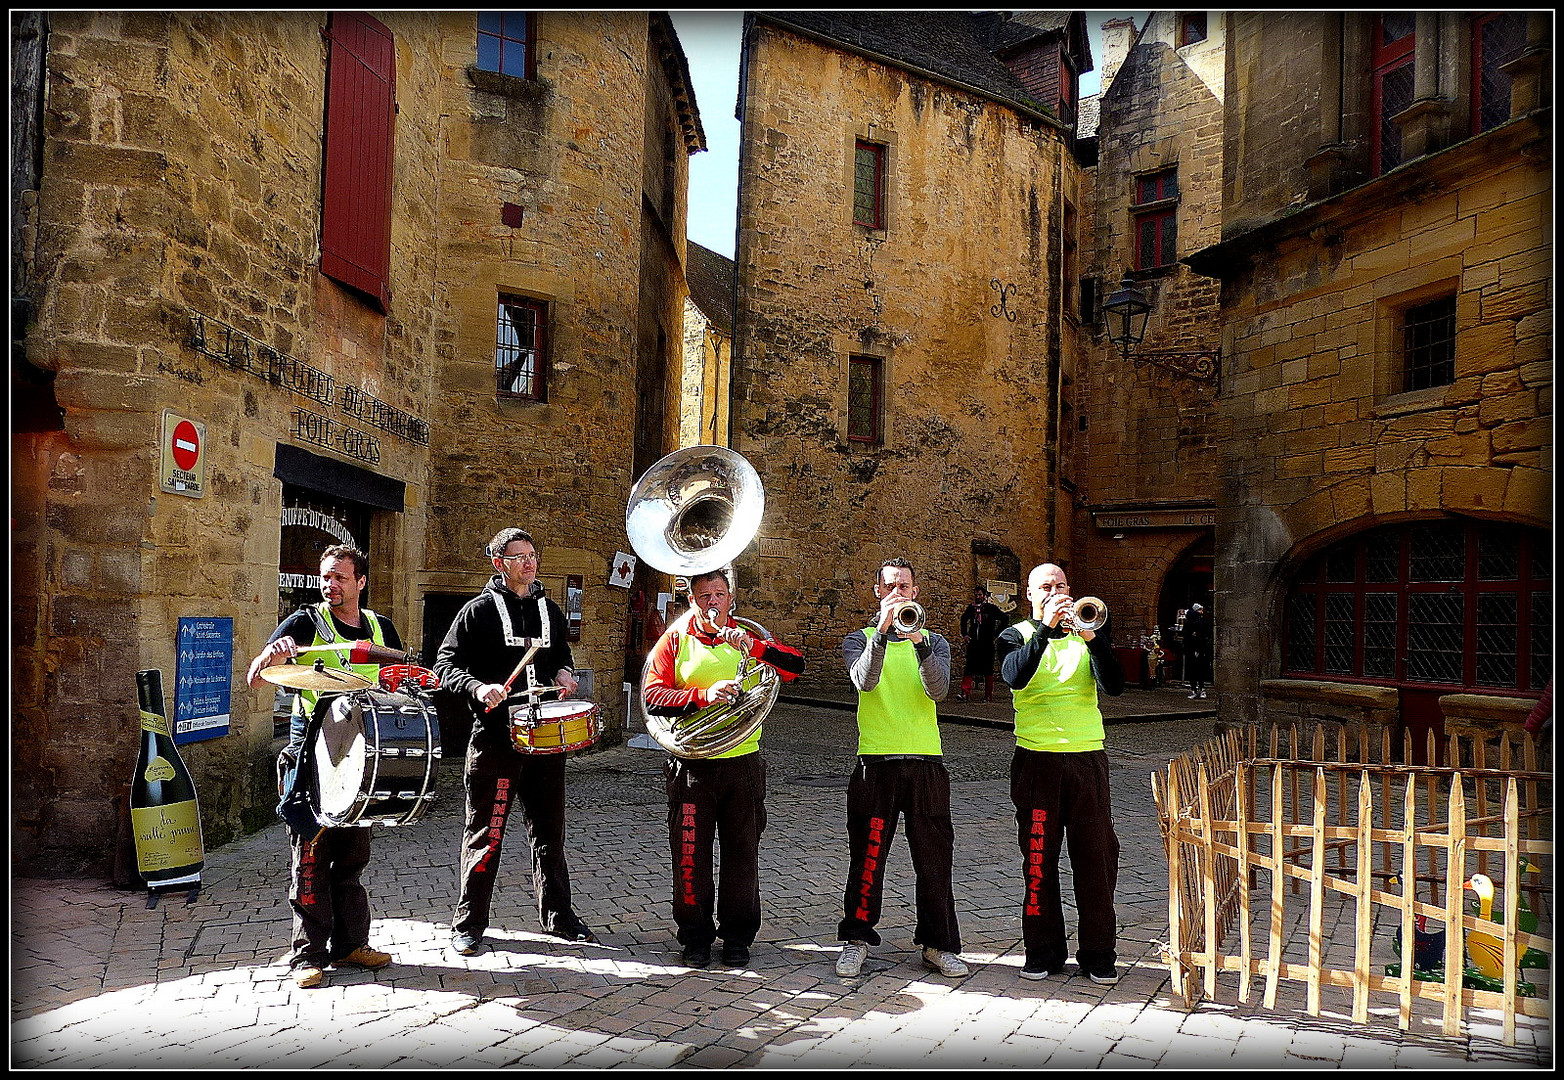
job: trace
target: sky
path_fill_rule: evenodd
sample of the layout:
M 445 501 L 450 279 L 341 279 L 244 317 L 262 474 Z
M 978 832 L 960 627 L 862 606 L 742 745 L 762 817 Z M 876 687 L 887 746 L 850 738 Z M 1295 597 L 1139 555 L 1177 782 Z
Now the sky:
M 735 115 L 742 11 L 703 10 L 675 11 L 670 13 L 688 61 L 708 150 L 690 159 L 688 239 L 730 258 L 734 256 L 739 128 Z M 1098 92 L 1102 55 L 1101 24 L 1114 18 L 1128 17 L 1143 27 L 1147 12 L 1091 12 L 1086 13 L 1095 70 L 1082 75 L 1080 93 L 1084 98 Z

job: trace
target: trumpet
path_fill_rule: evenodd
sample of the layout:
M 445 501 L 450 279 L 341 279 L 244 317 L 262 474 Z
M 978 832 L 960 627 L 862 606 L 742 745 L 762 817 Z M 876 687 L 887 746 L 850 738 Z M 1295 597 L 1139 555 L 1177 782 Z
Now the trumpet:
M 1108 617 L 1108 609 L 1105 602 L 1094 596 L 1088 596 L 1071 602 L 1057 626 L 1069 633 L 1096 632 L 1105 625 Z
M 923 628 L 926 618 L 924 609 L 915 601 L 908 600 L 897 606 L 894 611 L 892 623 L 893 628 L 902 634 L 910 636 Z

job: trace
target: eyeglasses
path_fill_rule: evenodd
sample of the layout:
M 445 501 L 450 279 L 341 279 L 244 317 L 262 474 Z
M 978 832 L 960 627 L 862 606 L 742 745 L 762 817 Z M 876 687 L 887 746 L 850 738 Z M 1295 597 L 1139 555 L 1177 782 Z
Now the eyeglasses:
M 534 553 L 532 554 L 526 554 L 503 556 L 499 556 L 500 561 L 508 562 L 511 561 L 517 561 L 536 564 L 538 561 L 538 555 Z

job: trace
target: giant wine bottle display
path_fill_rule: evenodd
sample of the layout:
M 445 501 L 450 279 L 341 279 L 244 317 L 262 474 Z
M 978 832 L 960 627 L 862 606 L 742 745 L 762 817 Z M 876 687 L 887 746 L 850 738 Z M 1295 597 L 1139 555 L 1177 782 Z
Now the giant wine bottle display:
M 132 782 L 130 804 L 138 870 L 150 890 L 156 891 L 198 884 L 204 861 L 204 848 L 196 793 L 193 781 L 176 748 L 165 709 L 160 669 L 137 672 L 141 730 L 140 750 Z

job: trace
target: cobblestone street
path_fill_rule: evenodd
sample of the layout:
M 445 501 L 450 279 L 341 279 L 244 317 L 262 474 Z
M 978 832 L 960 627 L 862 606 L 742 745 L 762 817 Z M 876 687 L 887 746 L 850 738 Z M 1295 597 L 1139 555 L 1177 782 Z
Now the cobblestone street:
M 912 875 L 903 838 L 892 847 L 881 945 L 856 981 L 838 980 L 833 968 L 846 853 L 843 802 L 854 737 L 852 712 L 821 702 L 783 702 L 766 721 L 769 824 L 762 845 L 763 925 L 747 970 L 685 968 L 672 932 L 659 751 L 625 746 L 573 758 L 570 764 L 570 858 L 576 910 L 598 933 L 600 944 L 566 944 L 538 933 L 522 830 L 510 830 L 487 950 L 469 959 L 448 951 L 461 788 L 459 760 L 444 761 L 436 810 L 415 826 L 378 830 L 367 882 L 376 917 L 371 944 L 394 953 L 396 963 L 378 972 L 332 971 L 324 989 L 297 990 L 280 961 L 288 938 L 285 838 L 280 824 L 208 853 L 203 892 L 192 906 L 176 893 L 148 911 L 143 896 L 94 883 L 25 878 L 13 882 L 11 1064 L 31 1068 L 430 1067 L 1199 1067 L 1204 1068 L 1539 1067 L 1552 1060 L 1547 1026 L 1522 1022 L 1520 1047 L 1501 1046 L 1497 1018 L 1445 1039 L 1427 1022 L 1400 1033 L 1392 1010 L 1377 1010 L 1367 1027 L 1347 1023 L 1344 997 L 1313 1019 L 1293 1004 L 1275 1011 L 1208 1001 L 1189 1014 L 1172 997 L 1158 948 L 1167 927 L 1166 868 L 1148 781 L 1153 768 L 1211 736 L 1210 710 L 1166 689 L 1130 692 L 1114 704 L 1109 743 L 1122 856 L 1118 894 L 1121 982 L 1104 988 L 1070 972 L 1041 982 L 1020 981 L 1019 870 L 1007 778 L 1011 749 L 1007 702 L 941 707 L 957 839 L 956 894 L 970 976 L 952 981 L 923 971 L 913 946 Z

